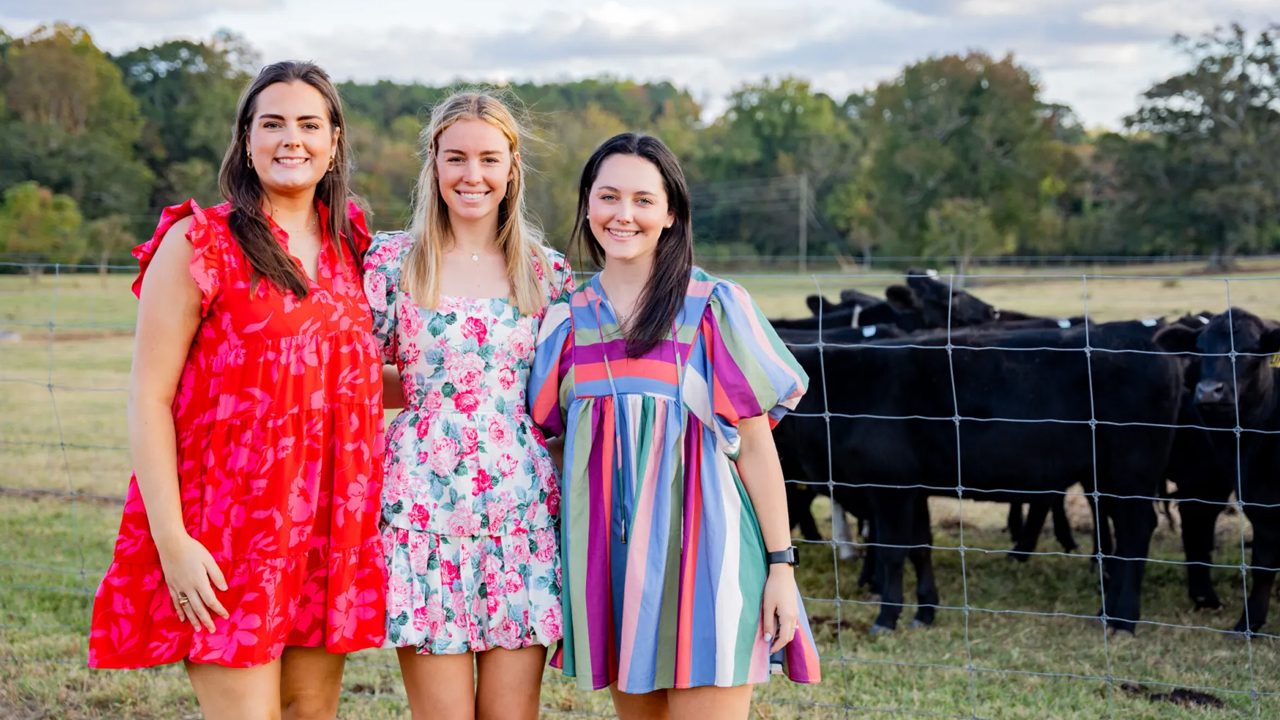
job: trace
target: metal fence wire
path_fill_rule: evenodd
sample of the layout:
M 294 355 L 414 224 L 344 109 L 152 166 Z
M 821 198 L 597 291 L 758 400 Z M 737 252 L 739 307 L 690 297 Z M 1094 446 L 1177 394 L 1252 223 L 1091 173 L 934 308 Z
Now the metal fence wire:
M 929 527 L 928 537 L 907 543 L 879 540 L 875 522 L 868 537 L 796 539 L 804 559 L 797 577 L 818 645 L 824 678 L 818 686 L 791 685 L 780 677 L 755 691 L 753 717 L 928 717 L 985 720 L 1039 717 L 1121 718 L 1176 717 L 1280 717 L 1280 682 L 1275 663 L 1280 635 L 1260 630 L 1233 631 L 1234 612 L 1242 611 L 1248 623 L 1250 583 L 1279 569 L 1250 565 L 1252 534 L 1247 512 L 1280 507 L 1278 501 L 1247 504 L 1242 444 L 1280 431 L 1241 426 L 1239 397 L 1255 388 L 1235 374 L 1250 354 L 1237 349 L 1233 327 L 1229 353 L 1179 355 L 1189 367 L 1205 356 L 1228 361 L 1234 377 L 1235 427 L 1099 419 L 1095 393 L 1112 393 L 1116 388 L 1096 386 L 1095 361 L 1105 355 L 1170 355 L 1164 349 L 1096 347 L 1090 304 L 1099 284 L 1161 280 L 1221 285 L 1223 309 L 1233 313 L 1232 287 L 1280 278 L 1225 278 L 1044 274 L 1016 278 L 1079 283 L 1083 346 L 965 346 L 949 309 L 945 328 L 926 340 L 842 344 L 824 341 L 824 316 L 812 341 L 794 343 L 795 350 L 816 348 L 821 394 L 791 418 L 823 421 L 826 454 L 825 477 L 787 477 L 787 484 L 833 498 L 856 492 L 912 492 L 933 498 L 930 507 L 946 519 Z M 105 567 L 87 557 L 108 558 L 122 496 L 100 488 L 123 488 L 125 477 L 103 478 L 102 465 L 128 466 L 128 447 L 100 441 L 101 429 L 123 425 L 126 387 L 101 382 L 102 377 L 124 377 L 60 363 L 64 334 L 117 337 L 134 326 L 116 317 L 100 322 L 60 314 L 68 276 L 57 264 L 42 267 L 41 292 L 52 290 L 45 320 L 19 300 L 27 286 L 12 285 L 0 294 L 0 331 L 18 332 L 20 340 L 0 344 L 0 500 L 8 515 L 24 501 L 66 510 L 65 534 L 32 533 L 30 543 L 57 542 L 0 558 L 0 682 L 13 682 L 39 666 L 81 667 L 86 659 L 89 607 Z M 1234 434 L 1230 492 L 1198 502 L 1228 512 L 1216 527 L 1218 563 L 1183 559 L 1181 547 L 1145 559 L 1149 579 L 1165 567 L 1181 575 L 1194 565 L 1215 573 L 1227 610 L 1218 614 L 1195 614 L 1183 593 L 1144 594 L 1135 636 L 1107 629 L 1120 609 L 1108 606 L 1107 567 L 1121 567 L 1128 558 L 1105 549 L 1111 529 L 1105 516 L 1091 527 L 1092 553 L 1030 548 L 1019 555 L 1026 565 L 1002 562 L 1009 552 L 1002 529 L 983 526 L 982 495 L 1002 490 L 1020 502 L 1061 499 L 1074 509 L 1132 500 L 1168 507 L 1171 495 L 1117 493 L 1099 475 L 1099 432 L 1132 426 Z M 1088 418 L 965 416 L 955 360 L 958 352 L 1000 353 L 1014 363 L 1040 352 L 1081 355 L 1088 379 Z M 961 463 L 964 433 L 1005 423 L 1088 429 L 1092 483 L 1054 489 L 983 486 Z M 952 424 L 955 438 L 956 477 L 911 477 L 900 484 L 849 481 L 840 439 L 841 421 L 859 421 L 864 428 L 907 422 Z M 902 357 L 946 353 L 942 400 L 951 412 L 937 415 L 846 413 L 831 392 L 850 392 L 840 352 L 850 348 Z M 937 578 L 941 594 L 935 602 L 887 602 L 856 583 L 857 559 L 890 550 L 910 557 L 939 555 Z M 349 702 L 385 701 L 407 711 L 394 659 L 388 650 L 354 654 L 343 693 Z M 608 705 L 572 690 L 571 682 L 549 669 L 544 679 L 544 714 L 608 717 Z M 896 281 L 900 275 L 789 276 L 787 293 L 834 292 L 855 283 Z M 884 605 L 937 614 L 933 628 L 900 628 L 879 636 L 871 619 Z M 17 396 L 36 388 L 53 422 L 46 437 L 24 432 L 27 412 Z M 0 521 L 0 547 L 23 547 L 29 525 Z M 1008 280 L 1006 275 L 936 276 L 952 292 L 964 281 Z M 774 275 L 735 277 L 746 286 L 779 279 Z M 183 676 L 182 669 L 172 666 L 137 673 Z M 1174 531 L 1169 511 L 1157 535 Z M 858 383 L 872 391 L 878 378 L 857 378 Z M 39 372 L 29 360 L 43 348 Z M 87 524 L 86 513 L 108 518 Z M 882 567 L 869 577 L 884 583 Z M 97 482 L 76 482 L 86 474 Z

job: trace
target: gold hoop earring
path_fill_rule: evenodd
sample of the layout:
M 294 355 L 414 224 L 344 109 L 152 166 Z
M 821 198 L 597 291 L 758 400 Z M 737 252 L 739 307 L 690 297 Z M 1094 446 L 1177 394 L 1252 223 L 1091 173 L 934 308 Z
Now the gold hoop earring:
M 336 159 L 336 155 L 330 157 L 330 161 L 328 165 L 327 172 L 331 172 L 335 169 Z
M 247 166 L 249 169 L 254 167 L 252 156 L 250 151 L 246 148 L 246 152 Z

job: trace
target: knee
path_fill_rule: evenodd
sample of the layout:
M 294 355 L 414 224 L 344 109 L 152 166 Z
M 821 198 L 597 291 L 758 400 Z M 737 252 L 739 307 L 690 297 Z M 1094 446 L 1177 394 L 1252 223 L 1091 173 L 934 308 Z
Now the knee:
M 311 692 L 301 692 L 288 697 L 281 697 L 281 720 L 335 720 L 337 713 L 340 694 L 336 691 L 331 693 Z

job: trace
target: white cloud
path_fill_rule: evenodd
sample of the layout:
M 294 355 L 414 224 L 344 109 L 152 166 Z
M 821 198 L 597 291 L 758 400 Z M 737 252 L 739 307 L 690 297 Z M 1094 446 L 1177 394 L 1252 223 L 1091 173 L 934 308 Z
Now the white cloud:
M 198 2 L 167 0 L 44 0 L 38 3 L 31 0 L 0 0 L 0 16 L 21 20 L 60 20 L 78 24 L 97 22 L 164 22 L 185 18 L 197 18 L 219 12 L 251 12 L 282 5 L 285 0 L 202 0 Z

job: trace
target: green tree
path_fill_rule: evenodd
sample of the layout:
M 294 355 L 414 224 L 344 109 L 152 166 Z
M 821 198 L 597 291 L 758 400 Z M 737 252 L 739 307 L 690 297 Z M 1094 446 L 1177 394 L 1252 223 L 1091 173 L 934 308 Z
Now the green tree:
M 56 194 L 31 180 L 11 187 L 5 191 L 0 206 L 0 250 L 21 262 L 34 263 L 28 269 L 35 278 L 42 270 L 38 263 L 77 263 L 85 250 L 85 238 L 82 232 L 82 216 L 74 200 L 66 195 Z
M 1028 243 L 1034 239 L 1039 224 L 1042 180 L 1056 172 L 1062 156 L 1062 143 L 1054 140 L 1056 115 L 1039 101 L 1039 88 L 1030 71 L 1016 63 L 1011 55 L 999 60 L 977 51 L 964 56 L 952 55 L 922 61 L 906 68 L 898 78 L 881 84 L 868 94 L 850 99 L 850 110 L 867 121 L 872 145 L 871 183 L 877 188 L 876 209 L 904 254 L 917 254 L 923 247 L 931 210 L 950 197 L 977 200 L 989 209 L 992 224 L 1002 235 L 1012 233 Z
M 115 259 L 122 259 L 138 241 L 137 236 L 132 232 L 129 217 L 121 215 L 112 215 L 86 223 L 85 232 L 85 250 L 98 264 L 100 275 L 106 275 L 108 266 Z
M 137 102 L 122 83 L 120 70 L 94 45 L 86 30 L 60 24 L 41 28 L 4 46 L 0 93 L 4 98 L 4 113 L 0 120 L 0 189 L 31 180 L 73 198 L 88 218 L 95 218 L 115 213 L 131 214 L 145 208 L 152 184 L 152 172 L 133 156 L 133 147 L 141 135 L 143 124 Z
M 1141 107 L 1125 121 L 1135 136 L 1130 144 L 1118 147 L 1122 171 L 1134 192 L 1127 207 L 1136 223 L 1149 225 L 1153 232 L 1212 255 L 1214 267 L 1230 267 L 1237 252 L 1261 248 L 1276 237 L 1280 219 L 1280 91 L 1280 25 L 1271 25 L 1252 40 L 1238 24 L 1194 39 L 1177 35 L 1173 43 L 1189 60 L 1192 68 L 1155 85 L 1144 93 Z
M 217 189 L 217 172 L 231 136 L 237 98 L 250 78 L 249 72 L 258 62 L 257 54 L 235 35 L 221 32 L 209 41 L 199 42 L 180 40 L 137 49 L 111 59 L 122 73 L 124 85 L 137 100 L 146 125 L 137 143 L 138 153 L 158 179 L 151 201 L 153 208 L 167 206 L 193 196 L 204 205 L 222 202 Z
M 970 260 L 978 255 L 1003 255 L 1013 250 L 1016 244 L 1011 232 L 1002 232 L 995 227 L 991 210 L 979 200 L 964 198 L 947 198 L 929 211 L 923 254 L 933 257 L 951 259 L 956 265 L 961 278 L 968 275 Z
M 695 228 L 701 238 L 751 247 L 761 255 L 796 254 L 799 225 L 825 228 L 831 221 L 822 214 L 829 206 L 828 198 L 838 187 L 855 179 L 864 146 L 856 124 L 830 96 L 813 92 L 808 82 L 791 77 L 744 85 L 732 94 L 728 110 L 701 133 L 685 162 L 702 200 L 695 203 Z

